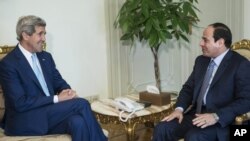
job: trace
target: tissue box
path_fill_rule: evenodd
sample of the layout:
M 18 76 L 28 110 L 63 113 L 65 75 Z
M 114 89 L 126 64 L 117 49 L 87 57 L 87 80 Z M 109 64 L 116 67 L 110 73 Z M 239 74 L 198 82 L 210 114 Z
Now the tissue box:
M 161 92 L 160 94 L 156 94 L 150 93 L 146 91 L 142 91 L 144 92 L 140 92 L 139 95 L 139 99 L 143 101 L 147 101 L 152 103 L 154 105 L 161 106 L 170 104 L 171 100 L 171 93 L 167 92 Z

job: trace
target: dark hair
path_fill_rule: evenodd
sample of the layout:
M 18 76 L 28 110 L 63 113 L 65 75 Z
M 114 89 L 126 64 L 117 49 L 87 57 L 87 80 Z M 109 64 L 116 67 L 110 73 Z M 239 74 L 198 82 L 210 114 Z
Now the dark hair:
M 228 48 L 230 48 L 232 43 L 232 34 L 230 29 L 229 28 L 229 27 L 222 23 L 214 23 L 208 26 L 212 26 L 214 29 L 213 37 L 215 41 L 215 42 L 221 38 L 224 39 L 225 43 L 225 46 Z

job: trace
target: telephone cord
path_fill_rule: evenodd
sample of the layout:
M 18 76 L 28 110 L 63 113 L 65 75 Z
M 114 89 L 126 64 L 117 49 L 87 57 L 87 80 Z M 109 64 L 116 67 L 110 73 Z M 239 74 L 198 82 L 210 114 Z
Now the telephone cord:
M 122 114 L 126 111 L 122 111 L 119 113 L 119 117 L 120 121 L 127 122 L 130 117 L 134 114 L 136 110 L 132 110 L 134 111 L 132 112 L 128 115 L 127 116 L 125 119 L 122 117 Z

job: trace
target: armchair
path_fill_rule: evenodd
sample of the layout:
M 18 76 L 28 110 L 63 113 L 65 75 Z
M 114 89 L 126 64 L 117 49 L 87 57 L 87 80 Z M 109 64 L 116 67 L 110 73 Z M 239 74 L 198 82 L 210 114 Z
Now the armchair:
M 232 50 L 237 52 L 248 59 L 249 61 L 250 59 L 250 40 L 244 39 L 242 40 L 241 40 L 237 42 L 234 43 L 231 47 Z M 250 120 L 250 111 L 242 115 L 236 117 L 235 119 L 235 123 L 236 125 L 240 125 L 243 124 L 244 121 Z

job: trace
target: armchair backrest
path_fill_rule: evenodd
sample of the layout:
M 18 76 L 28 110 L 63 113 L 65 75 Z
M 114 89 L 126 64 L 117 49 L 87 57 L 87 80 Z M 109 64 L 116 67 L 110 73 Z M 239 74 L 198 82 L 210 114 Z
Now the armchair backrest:
M 234 43 L 231 47 L 232 50 L 237 52 L 248 59 L 250 62 L 250 40 L 246 39 L 242 39 L 244 40 L 241 40 L 237 42 Z M 250 112 L 248 112 L 244 114 L 236 117 L 235 119 L 235 123 L 236 125 L 240 125 L 244 123 L 243 122 L 250 119 Z
M 231 49 L 237 52 L 248 59 L 249 61 L 250 59 L 250 40 L 244 39 L 242 40 L 241 40 L 237 42 L 234 43 L 231 47 Z
M 0 60 L 15 48 L 17 46 L 11 46 L 3 45 L 5 46 L 0 46 Z M 2 119 L 4 114 L 5 109 L 4 100 L 4 96 L 2 91 L 1 84 L 0 85 L 0 123 Z M 43 44 L 43 48 L 45 51 L 46 47 L 46 43 Z
M 4 113 L 5 107 L 4 102 L 4 98 L 3 93 L 1 87 L 1 83 L 0 85 L 0 122 L 2 120 Z M 16 47 L 14 46 L 0 46 L 0 60 L 12 50 Z

